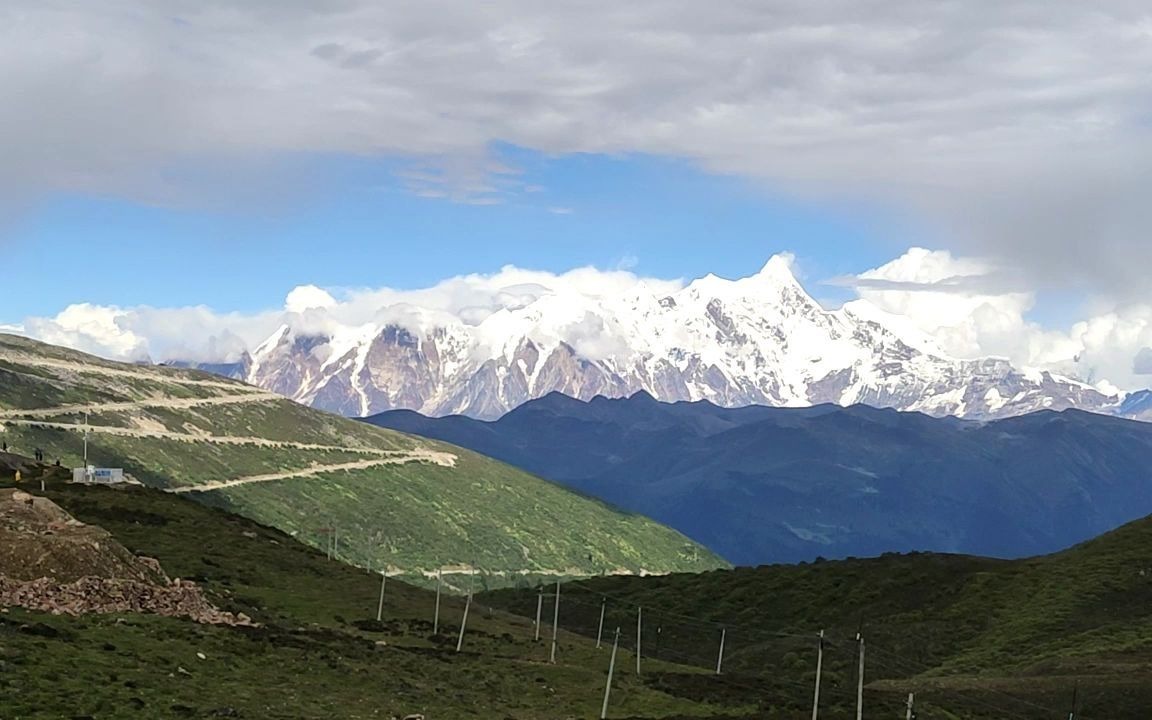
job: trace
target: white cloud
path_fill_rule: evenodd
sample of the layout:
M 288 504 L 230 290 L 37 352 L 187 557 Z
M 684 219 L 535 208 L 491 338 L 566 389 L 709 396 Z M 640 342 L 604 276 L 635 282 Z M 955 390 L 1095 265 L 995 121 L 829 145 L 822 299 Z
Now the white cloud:
M 534 304 L 553 318 L 552 331 L 587 357 L 599 358 L 617 351 L 622 333 L 588 310 L 601 298 L 617 299 L 639 291 L 659 296 L 676 292 L 685 282 L 641 277 L 629 271 L 579 268 L 560 274 L 508 266 L 491 275 L 474 274 L 452 278 L 425 289 L 322 289 L 312 285 L 299 286 L 287 294 L 283 309 L 251 314 L 219 313 L 203 306 L 182 308 L 70 306 L 52 318 L 27 318 L 18 331 L 43 340 L 119 359 L 228 361 L 255 347 L 285 322 L 301 333 L 323 333 L 369 325 L 399 324 L 418 333 L 429 327 L 455 324 L 478 325 L 501 311 Z M 1027 318 L 1035 298 L 1029 293 L 998 289 L 1004 276 L 991 261 L 914 248 L 889 263 L 840 282 L 853 285 L 862 299 L 934 338 L 937 344 L 954 357 L 971 358 L 993 355 L 1010 358 L 1017 366 L 1051 369 L 1096 383 L 1107 382 L 1128 390 L 1147 386 L 1152 352 L 1152 304 L 1125 304 L 1099 308 L 1089 317 L 1062 330 L 1043 327 Z M 513 333 L 501 323 L 488 323 L 496 342 Z M 794 269 L 794 257 L 783 253 L 770 266 Z
M 114 194 L 152 202 L 234 202 L 243 208 L 257 195 L 281 197 L 300 170 L 297 159 L 331 155 L 378 156 L 411 161 L 401 180 L 419 195 L 483 204 L 534 189 L 491 151 L 502 142 L 547 153 L 640 153 L 687 158 L 707 170 L 764 180 L 786 190 L 872 195 L 948 219 L 957 244 L 1018 263 L 1039 282 L 1084 282 L 1114 293 L 1138 287 L 1152 258 L 1146 190 L 1152 180 L 1152 125 L 1149 121 L 1152 23 L 1145 4 L 1129 0 L 955 3 L 909 0 L 701 4 L 692 0 L 566 3 L 507 0 L 467 4 L 422 0 L 322 0 L 318 2 L 134 0 L 76 3 L 53 0 L 8 0 L 0 11 L 0 95 L 13 101 L 0 104 L 0 195 L 8 205 L 59 190 Z
M 285 302 L 285 310 L 289 312 L 303 313 L 310 309 L 327 309 L 336 306 L 337 302 L 330 293 L 314 285 L 307 285 L 294 288 L 287 296 Z
M 670 293 L 683 286 L 680 280 L 645 279 L 623 270 L 606 271 L 585 267 L 558 274 L 508 266 L 491 275 L 472 274 L 449 279 L 429 288 L 413 290 L 379 289 L 345 289 L 331 292 L 309 284 L 292 289 L 285 298 L 284 309 L 251 314 L 219 313 L 203 306 L 175 308 L 93 306 L 89 304 L 71 305 L 52 318 L 32 317 L 9 329 L 49 342 L 121 360 L 183 360 L 209 362 L 231 361 L 256 347 L 285 322 L 301 333 L 330 333 L 341 327 L 397 323 L 417 332 L 431 325 L 458 323 L 476 325 L 503 308 L 518 309 L 547 296 L 556 296 L 560 306 L 575 298 L 619 297 L 643 283 L 656 291 Z M 593 357 L 606 352 L 590 320 L 581 315 L 572 319 L 565 337 Z
M 1106 380 L 1124 388 L 1145 387 L 1149 381 L 1139 373 L 1139 352 L 1152 343 L 1152 305 L 1136 303 L 1113 304 L 1065 330 L 1047 329 L 1027 318 L 1035 300 L 1033 293 L 1004 289 L 1004 270 L 989 260 L 957 257 L 948 252 L 914 248 L 891 262 L 863 273 L 849 281 L 861 297 L 884 310 L 902 316 L 934 337 L 953 356 L 971 358 L 992 355 L 1010 358 L 1017 366 L 1053 369 L 1093 382 Z

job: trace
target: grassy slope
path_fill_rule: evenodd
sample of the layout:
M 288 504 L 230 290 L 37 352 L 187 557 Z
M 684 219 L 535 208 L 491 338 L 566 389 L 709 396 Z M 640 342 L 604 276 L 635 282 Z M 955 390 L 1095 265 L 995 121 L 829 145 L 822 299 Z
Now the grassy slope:
M 170 575 L 196 579 L 223 608 L 249 613 L 265 626 L 251 629 L 199 626 L 183 620 L 146 616 L 54 617 L 13 608 L 0 612 L 0 717 L 10 720 L 74 717 L 114 718 L 235 717 L 254 719 L 299 718 L 385 718 L 419 712 L 431 718 L 517 718 L 594 717 L 598 713 L 607 661 L 606 652 L 577 636 L 561 633 L 557 666 L 547 664 L 548 644 L 533 642 L 531 622 L 472 604 L 463 654 L 453 652 L 464 603 L 457 597 L 443 597 L 441 635 L 432 635 L 434 593 L 389 580 L 382 624 L 374 621 L 380 585 L 378 577 L 325 557 L 278 531 L 183 498 L 144 488 L 114 489 L 50 483 L 46 495 L 82 520 L 102 525 L 131 551 L 158 558 Z M 690 700 L 657 690 L 627 670 L 628 655 L 623 652 L 613 701 L 614 717 L 707 717 L 723 711 L 742 715 L 751 708 L 747 699 L 727 706 Z
M 148 407 L 102 411 L 89 416 L 91 425 L 206 436 L 197 440 L 91 433 L 88 456 L 97 464 L 123 468 L 152 487 L 175 487 L 375 458 L 371 451 L 408 451 L 418 448 L 446 451 L 458 457 L 454 468 L 418 463 L 319 474 L 194 494 L 196 498 L 278 527 L 318 546 L 328 542 L 316 530 L 335 527 L 341 538 L 340 557 L 377 568 L 383 564 L 415 572 L 445 564 L 476 564 L 490 571 L 595 574 L 617 570 L 694 571 L 723 566 L 722 560 L 674 531 L 642 517 L 621 512 L 510 467 L 461 449 L 393 432 L 307 408 L 283 399 L 262 399 L 256 402 L 176 408 Z M 27 410 L 73 404 L 229 396 L 255 391 L 251 387 L 194 371 L 125 365 L 1 334 L 0 353 L 32 355 L 38 362 L 0 361 L 0 410 Z M 66 468 L 80 463 L 83 436 L 75 430 L 9 423 L 2 435 L 11 448 L 30 455 L 34 446 L 44 449 L 49 460 L 60 458 Z M 333 446 L 337 449 L 212 442 L 211 436 L 251 437 L 272 442 Z M 83 422 L 75 412 L 68 414 L 22 416 L 26 420 L 63 423 Z M 48 366 L 44 361 L 75 364 L 70 369 Z M 506 575 L 502 583 L 524 581 L 519 575 Z
M 1074 684 L 1079 683 L 1084 718 L 1144 718 L 1152 699 L 1152 521 L 1136 522 L 1098 539 L 1055 555 L 1016 562 L 931 554 L 893 555 L 873 559 L 758 568 L 644 579 L 617 578 L 597 579 L 566 586 L 569 596 L 596 599 L 600 593 L 609 595 L 609 624 L 634 624 L 635 605 L 643 605 L 652 625 L 663 625 L 663 654 L 704 667 L 714 662 L 720 626 L 729 628 L 727 663 L 733 670 L 767 675 L 797 712 L 809 705 L 816 646 L 814 635 L 821 627 L 828 632 L 828 703 L 850 706 L 855 675 L 855 633 L 862 627 L 868 644 L 869 702 L 892 703 L 914 690 L 933 718 L 961 709 L 990 717 L 1057 717 L 1068 713 Z M 486 602 L 527 613 L 536 600 L 530 593 L 508 590 L 486 595 Z M 687 618 L 709 619 L 716 625 L 701 624 Z

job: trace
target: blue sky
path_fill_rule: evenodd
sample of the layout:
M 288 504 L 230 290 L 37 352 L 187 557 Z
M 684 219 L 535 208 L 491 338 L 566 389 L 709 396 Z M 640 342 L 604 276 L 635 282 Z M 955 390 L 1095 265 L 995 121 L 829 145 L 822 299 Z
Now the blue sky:
M 840 207 L 775 196 L 763 187 L 744 180 L 707 174 L 684 162 L 639 155 L 608 156 L 585 154 L 561 157 L 504 148 L 502 156 L 517 167 L 516 186 L 494 196 L 495 205 L 420 196 L 402 180 L 403 168 L 390 162 L 332 158 L 317 160 L 307 175 L 326 179 L 324 185 L 285 203 L 259 203 L 253 209 L 159 206 L 106 197 L 54 194 L 14 228 L 9 258 L 26 270 L 11 277 L 3 321 L 50 314 L 71 303 L 166 307 L 205 304 L 221 311 L 254 311 L 277 306 L 294 286 L 419 288 L 459 274 L 494 272 L 506 265 L 560 272 L 588 264 L 602 269 L 625 268 L 645 276 L 694 278 L 710 272 L 731 278 L 752 274 L 775 252 L 793 252 L 812 294 L 830 300 L 847 298 L 846 290 L 818 282 L 884 264 L 909 244 L 893 222 L 886 225 L 877 209 Z M 42 291 L 46 277 L 62 278 L 51 294 Z

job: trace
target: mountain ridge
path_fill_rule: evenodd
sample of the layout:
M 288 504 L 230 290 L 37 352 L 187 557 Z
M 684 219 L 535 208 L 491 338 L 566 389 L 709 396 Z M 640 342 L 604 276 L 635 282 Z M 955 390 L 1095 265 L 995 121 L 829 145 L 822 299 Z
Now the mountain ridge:
M 286 322 L 255 349 L 233 363 L 201 366 L 345 416 L 363 416 L 393 409 L 413 409 L 432 416 L 459 414 L 489 420 L 555 390 L 586 401 L 596 396 L 627 397 L 642 389 L 662 401 L 707 400 L 728 408 L 755 404 L 780 407 L 861 404 L 980 419 L 1008 417 L 1046 408 L 1078 408 L 1148 420 L 1152 411 L 1126 394 L 1117 395 L 1050 371 L 1019 369 L 1003 358 L 956 359 L 946 354 L 930 336 L 861 299 L 834 310 L 824 310 L 795 279 L 785 258 L 776 256 L 758 274 L 732 281 L 708 274 L 672 292 L 641 283 L 624 291 L 588 294 L 565 288 L 516 288 L 499 308 L 479 309 L 468 322 L 443 311 L 409 306 L 383 308 L 373 322 L 348 326 L 302 313 L 288 313 Z
M 1049 410 L 993 421 L 965 420 L 865 406 L 791 408 L 747 407 L 727 410 L 708 403 L 658 403 L 648 395 L 584 402 L 555 394 L 522 405 L 495 422 L 460 417 L 430 418 L 399 410 L 365 419 L 369 422 L 462 445 L 671 525 L 740 565 L 904 551 L 936 551 L 1014 557 L 1053 551 L 1152 512 L 1152 425 L 1078 410 Z

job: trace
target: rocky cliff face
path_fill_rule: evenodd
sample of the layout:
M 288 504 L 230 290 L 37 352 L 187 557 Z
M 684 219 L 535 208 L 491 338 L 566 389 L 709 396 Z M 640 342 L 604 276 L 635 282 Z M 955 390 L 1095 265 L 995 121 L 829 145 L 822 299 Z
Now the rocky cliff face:
M 521 306 L 498 309 L 474 325 L 416 309 L 405 321 L 307 332 L 285 325 L 229 372 L 235 376 L 316 407 L 355 417 L 393 409 L 413 409 L 428 415 L 462 414 L 492 419 L 527 401 L 557 391 L 581 399 L 628 396 L 643 389 L 663 401 L 704 400 L 730 407 L 746 405 L 803 406 L 827 402 L 849 405 L 857 403 L 980 419 L 1012 416 L 1047 408 L 1122 413 L 1124 400 L 1072 379 L 1045 372 L 1017 369 L 1003 359 L 960 360 L 947 356 L 932 339 L 861 300 L 827 312 L 804 291 L 781 258 L 773 258 L 759 274 L 733 282 L 708 275 L 669 295 L 638 287 L 625 294 L 596 296 L 542 292 Z

